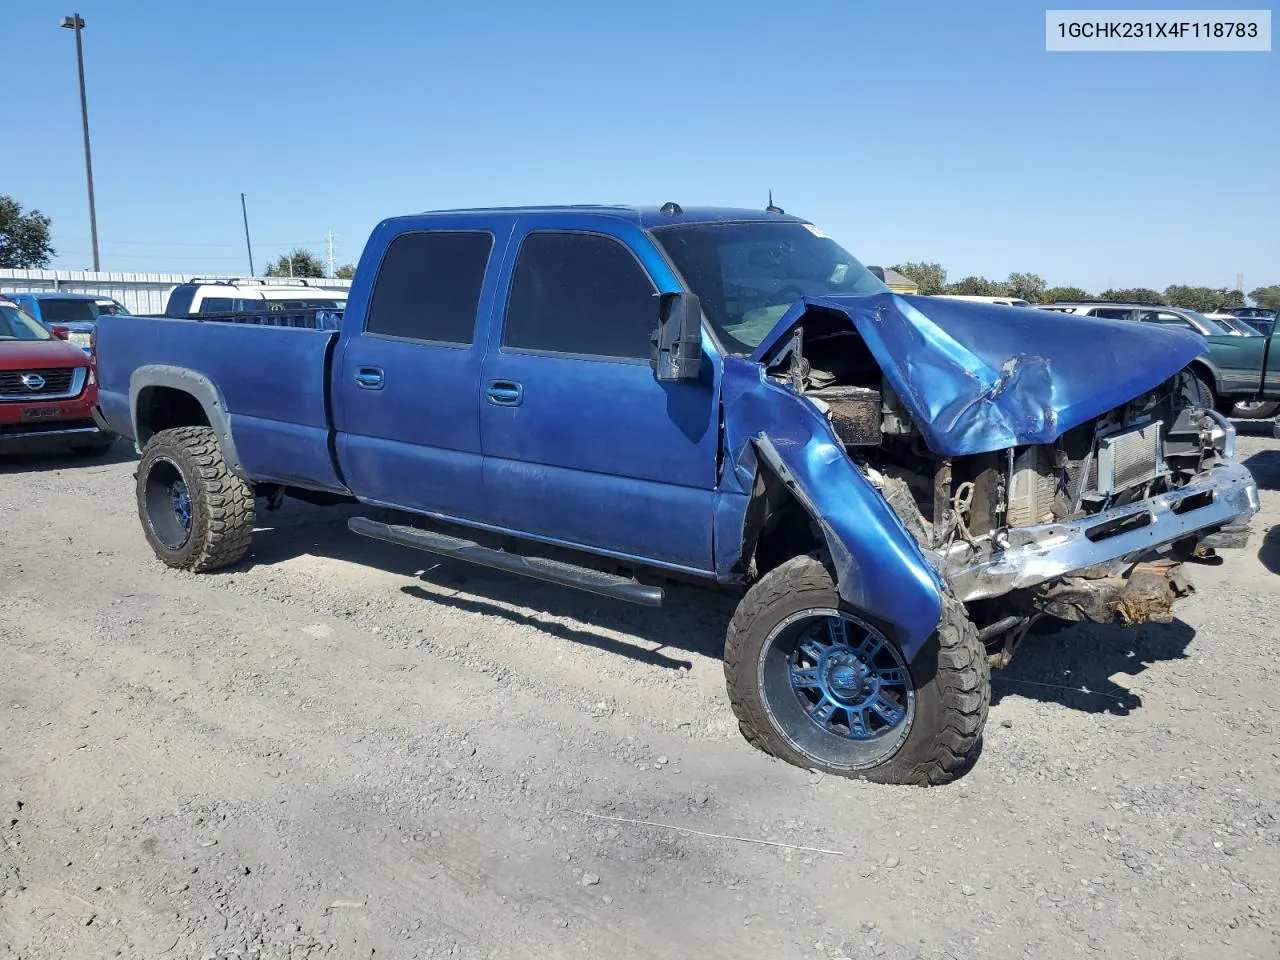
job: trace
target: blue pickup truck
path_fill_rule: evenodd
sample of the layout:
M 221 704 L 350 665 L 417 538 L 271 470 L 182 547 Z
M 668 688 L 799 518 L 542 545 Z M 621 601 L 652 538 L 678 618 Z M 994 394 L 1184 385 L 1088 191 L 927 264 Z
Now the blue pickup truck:
M 100 418 L 141 452 L 135 490 L 143 534 L 169 566 L 200 572 L 237 563 L 250 547 L 257 502 L 269 510 L 288 495 L 318 504 L 359 503 L 371 508 L 348 522 L 354 533 L 639 604 L 659 605 L 670 582 L 687 581 L 742 594 L 724 644 L 728 696 L 747 740 L 794 765 L 885 782 L 934 785 L 952 779 L 976 752 L 988 710 L 991 666 L 1002 664 L 1037 617 L 1134 622 L 1168 617 L 1172 601 L 1188 589 L 1182 562 L 1242 542 L 1259 501 L 1252 477 L 1234 458 L 1234 428 L 1216 411 L 1200 408 L 1186 366 L 1206 348 L 1194 335 L 1117 321 L 896 294 L 816 225 L 777 210 L 685 209 L 671 202 L 658 208 L 570 207 L 445 211 L 387 219 L 371 234 L 342 315 L 277 327 L 231 315 L 209 319 L 110 316 L 99 319 Z

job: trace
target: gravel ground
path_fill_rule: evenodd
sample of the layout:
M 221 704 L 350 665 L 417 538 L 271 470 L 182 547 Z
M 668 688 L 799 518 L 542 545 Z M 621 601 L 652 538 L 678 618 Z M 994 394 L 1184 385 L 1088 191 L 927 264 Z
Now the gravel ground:
M 879 958 L 1275 958 L 1280 955 L 1280 676 L 1275 655 L 1280 533 L 1280 441 L 1242 436 L 1240 450 L 1265 489 L 1248 548 L 1191 570 L 1199 592 L 1178 605 L 1176 621 L 1129 631 L 1080 625 L 1033 635 L 994 684 L 995 697 L 981 759 L 957 784 L 932 790 L 884 787 L 809 774 L 752 751 L 731 722 L 718 655 L 732 601 L 687 590 L 656 612 L 450 563 L 348 535 L 345 512 L 294 504 L 262 517 L 251 560 L 230 572 L 196 577 L 163 569 L 144 544 L 133 507 L 133 459 L 124 445 L 94 464 L 55 458 L 0 463 L 0 958 L 430 957 Z

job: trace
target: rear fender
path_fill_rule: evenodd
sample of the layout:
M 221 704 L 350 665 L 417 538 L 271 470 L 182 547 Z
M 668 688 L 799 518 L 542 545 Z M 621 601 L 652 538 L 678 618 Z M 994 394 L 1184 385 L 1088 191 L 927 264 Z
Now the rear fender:
M 160 387 L 172 389 L 191 396 L 201 406 L 207 422 L 217 436 L 223 456 L 232 472 L 243 479 L 249 479 L 236 449 L 225 401 L 216 385 L 207 376 L 182 367 L 162 364 L 140 366 L 130 377 L 129 402 L 135 441 L 140 450 L 155 431 L 150 424 L 141 420 L 139 412 L 140 399 L 148 389 Z

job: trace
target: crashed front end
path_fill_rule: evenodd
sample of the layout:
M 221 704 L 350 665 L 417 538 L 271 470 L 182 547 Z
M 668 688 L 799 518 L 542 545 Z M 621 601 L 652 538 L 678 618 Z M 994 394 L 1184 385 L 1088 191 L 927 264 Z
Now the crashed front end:
M 970 603 L 1001 598 L 1013 613 L 1044 613 L 1071 620 L 1140 622 L 1167 619 L 1174 600 L 1192 590 L 1179 565 L 1191 557 L 1205 557 L 1218 547 L 1243 546 L 1249 518 L 1258 510 L 1257 488 L 1248 470 L 1234 460 L 1235 429 L 1219 414 L 1187 403 L 1183 380 L 1177 376 L 1143 397 L 1068 431 L 1055 443 L 1008 449 L 986 457 L 975 472 L 973 463 L 952 465 L 953 480 L 939 526 L 934 525 L 932 550 L 938 569 L 959 600 Z M 973 478 L 954 483 L 956 473 Z
M 794 308 L 751 359 L 763 367 L 764 380 L 808 401 L 859 474 L 885 499 L 940 584 L 966 605 L 989 644 L 1004 638 L 1006 659 L 1014 638 L 1039 616 L 1131 624 L 1169 618 L 1172 603 L 1191 589 L 1181 564 L 1221 547 L 1243 546 L 1251 516 L 1259 510 L 1257 488 L 1248 470 L 1234 460 L 1235 430 L 1222 415 L 1201 407 L 1185 365 L 1205 348 L 1197 339 L 1116 321 L 1045 315 L 1042 311 L 885 295 L 803 301 Z M 813 472 L 821 442 L 804 440 L 809 459 L 793 456 L 795 470 Z M 797 444 L 804 430 L 787 437 L 780 417 L 761 436 Z M 786 444 L 770 444 L 772 459 L 787 460 Z M 828 499 L 825 511 L 838 517 L 848 510 Z M 836 538 L 834 525 L 824 520 L 828 544 Z

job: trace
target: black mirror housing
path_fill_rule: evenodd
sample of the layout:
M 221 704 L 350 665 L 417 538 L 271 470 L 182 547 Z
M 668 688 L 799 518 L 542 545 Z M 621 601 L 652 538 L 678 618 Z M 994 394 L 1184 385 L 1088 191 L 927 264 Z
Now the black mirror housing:
M 694 380 L 700 376 L 702 359 L 701 336 L 701 310 L 699 298 L 691 293 L 659 293 L 659 316 L 658 325 L 651 337 L 653 348 L 651 362 L 656 379 L 662 382 Z

